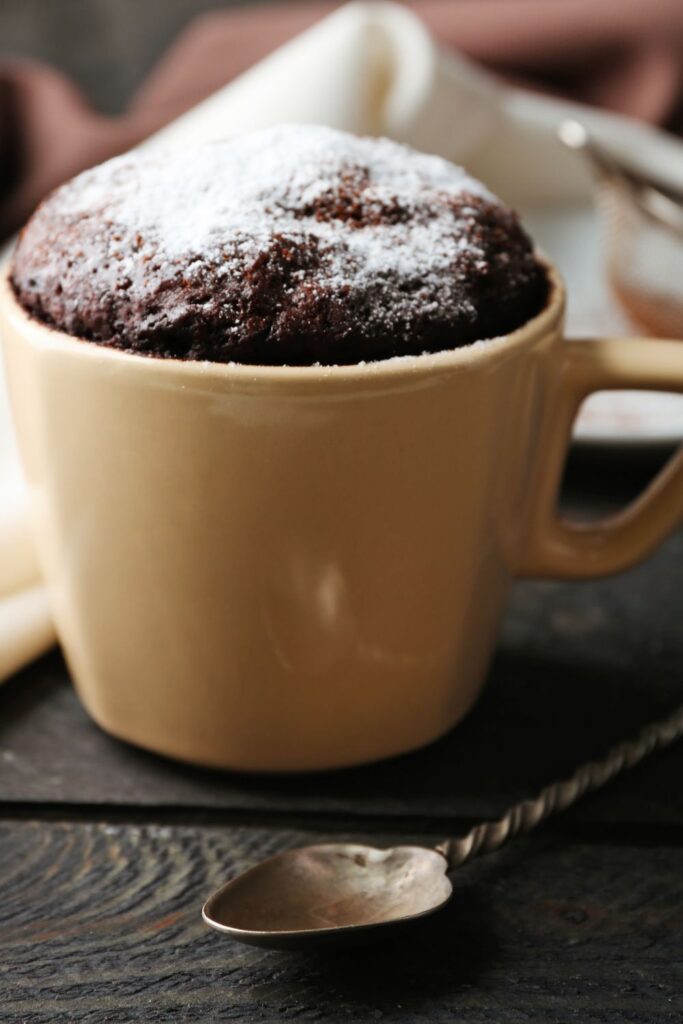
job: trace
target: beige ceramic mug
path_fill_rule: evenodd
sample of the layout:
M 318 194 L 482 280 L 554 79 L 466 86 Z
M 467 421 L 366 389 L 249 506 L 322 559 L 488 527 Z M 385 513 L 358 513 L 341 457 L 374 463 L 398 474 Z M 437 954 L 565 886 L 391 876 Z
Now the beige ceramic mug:
M 579 402 L 592 390 L 610 388 L 683 389 L 683 343 L 647 340 L 567 342 L 563 339 L 564 287 L 551 270 L 552 294 L 544 312 L 508 337 L 437 354 L 342 367 L 257 367 L 164 360 L 128 354 L 74 339 L 31 320 L 18 306 L 5 280 L 0 298 L 2 335 L 16 423 L 32 496 L 37 540 L 61 641 L 81 699 L 93 718 L 111 734 L 164 754 L 207 765 L 258 771 L 301 771 L 357 764 L 408 751 L 438 737 L 465 715 L 482 687 L 511 580 L 519 576 L 587 577 L 621 570 L 646 555 L 683 518 L 683 457 L 680 453 L 632 507 L 608 521 L 581 527 L 559 519 L 554 508 L 571 425 Z

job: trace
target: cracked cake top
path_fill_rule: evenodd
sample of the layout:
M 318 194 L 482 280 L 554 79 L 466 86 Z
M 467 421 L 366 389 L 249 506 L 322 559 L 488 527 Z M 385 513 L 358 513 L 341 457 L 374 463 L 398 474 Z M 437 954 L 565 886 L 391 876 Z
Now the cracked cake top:
M 509 333 L 540 311 L 548 291 L 545 272 L 515 214 L 462 169 L 439 157 L 425 155 L 384 138 L 361 138 L 324 127 L 290 125 L 161 155 L 143 150 L 110 160 L 61 186 L 42 203 L 23 230 L 14 255 L 11 278 L 18 300 L 32 316 L 71 335 L 136 353 L 173 358 L 276 365 L 343 364 L 446 349 Z

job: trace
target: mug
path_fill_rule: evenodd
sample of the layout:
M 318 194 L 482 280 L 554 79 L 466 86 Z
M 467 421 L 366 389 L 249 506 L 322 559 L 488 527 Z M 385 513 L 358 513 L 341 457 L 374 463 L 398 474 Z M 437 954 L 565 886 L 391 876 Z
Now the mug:
M 587 525 L 560 519 L 555 505 L 573 419 L 582 399 L 595 389 L 638 388 L 683 391 L 683 344 L 656 340 L 566 341 L 563 336 L 564 288 L 551 266 L 549 300 L 539 315 L 508 336 L 432 354 L 345 366 L 257 366 L 180 361 L 130 354 L 68 336 L 30 318 L 19 306 L 6 278 L 1 284 L 0 317 L 11 399 L 30 492 L 38 550 L 60 640 L 81 700 L 94 720 L 116 737 L 166 755 L 207 766 L 262 772 L 310 771 L 369 762 L 418 748 L 446 732 L 465 715 L 482 687 L 511 582 L 519 576 L 578 578 L 617 572 L 647 555 L 683 518 L 683 454 L 679 453 L 636 502 L 617 516 Z

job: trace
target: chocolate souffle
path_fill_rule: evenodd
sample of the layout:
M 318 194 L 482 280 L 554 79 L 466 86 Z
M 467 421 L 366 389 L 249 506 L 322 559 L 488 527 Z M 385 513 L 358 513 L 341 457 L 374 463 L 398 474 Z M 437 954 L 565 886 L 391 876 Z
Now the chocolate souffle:
M 360 138 L 323 127 L 285 126 L 235 140 L 208 144 L 169 155 L 138 153 L 116 158 L 77 177 L 46 198 L 23 230 L 14 257 L 11 279 L 18 301 L 33 317 L 71 335 L 133 353 L 179 359 L 276 365 L 345 364 L 450 349 L 511 332 L 542 310 L 548 292 L 547 276 L 515 214 L 461 169 L 440 158 L 422 154 L 385 139 Z

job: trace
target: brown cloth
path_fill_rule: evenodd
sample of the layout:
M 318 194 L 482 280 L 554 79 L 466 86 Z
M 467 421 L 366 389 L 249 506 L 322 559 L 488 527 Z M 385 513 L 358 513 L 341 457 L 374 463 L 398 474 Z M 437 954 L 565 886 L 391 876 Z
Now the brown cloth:
M 195 19 L 160 61 L 122 115 L 113 118 L 97 113 L 63 74 L 34 62 L 10 61 L 0 67 L 0 238 L 21 224 L 38 201 L 51 188 L 83 168 L 124 150 L 183 112 L 336 7 L 332 3 L 298 3 L 218 11 Z M 679 132 L 683 131 L 683 0 L 427 0 L 410 4 L 444 46 L 454 47 L 517 82 L 635 116 Z

